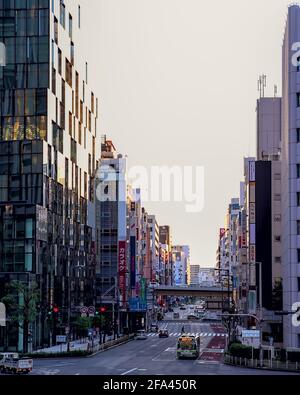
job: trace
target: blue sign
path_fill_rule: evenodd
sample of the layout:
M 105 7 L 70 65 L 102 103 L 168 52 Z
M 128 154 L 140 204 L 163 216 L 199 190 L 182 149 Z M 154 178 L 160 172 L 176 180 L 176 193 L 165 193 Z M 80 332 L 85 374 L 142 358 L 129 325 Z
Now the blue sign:
M 147 309 L 147 305 L 146 301 L 144 301 L 137 297 L 138 298 L 130 298 L 129 301 L 129 305 L 130 311 L 135 311 L 139 312 L 142 311 L 146 311 Z

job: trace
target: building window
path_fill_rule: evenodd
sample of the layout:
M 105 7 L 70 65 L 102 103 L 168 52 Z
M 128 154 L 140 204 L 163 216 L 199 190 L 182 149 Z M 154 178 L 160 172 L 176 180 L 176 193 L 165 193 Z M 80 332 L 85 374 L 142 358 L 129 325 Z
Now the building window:
M 60 0 L 60 21 L 61 25 L 65 28 L 65 11 L 66 13 L 65 7 L 65 3 L 64 5 L 63 0 Z
M 298 249 L 297 252 L 297 260 L 299 264 L 300 262 L 300 249 Z
M 274 180 L 276 181 L 280 181 L 281 179 L 281 174 L 279 173 L 275 173 L 274 176 Z
M 62 50 L 61 52 L 60 48 L 58 48 L 58 72 L 61 76 L 62 72 Z
M 92 91 L 91 96 L 91 108 L 93 115 L 94 113 L 94 94 Z
M 275 242 L 281 242 L 281 236 L 275 236 L 274 238 Z
M 72 89 L 72 65 L 66 58 L 66 81 Z
M 275 257 L 275 263 L 279 264 L 280 262 L 281 264 L 281 257 Z
M 57 18 L 54 17 L 54 35 L 55 43 L 58 44 L 58 22 Z
M 297 128 L 297 143 L 300 143 L 300 128 Z
M 298 292 L 300 292 L 300 277 L 298 277 L 297 281 L 298 279 Z
M 281 201 L 281 195 L 279 194 L 275 194 L 274 197 L 274 201 Z
M 55 96 L 56 94 L 56 71 L 53 67 L 52 69 L 52 92 Z
M 298 219 L 297 224 L 297 235 L 300 235 L 300 222 Z
M 297 177 L 299 180 L 300 176 L 300 164 L 297 164 Z
M 71 14 L 69 14 L 69 36 L 72 41 L 73 38 L 73 19 Z
M 81 28 L 81 7 L 79 4 L 78 9 L 78 27 Z
M 297 206 L 300 207 L 300 192 L 297 192 Z
M 75 47 L 73 42 L 71 42 L 70 50 L 71 62 L 74 67 L 75 57 Z

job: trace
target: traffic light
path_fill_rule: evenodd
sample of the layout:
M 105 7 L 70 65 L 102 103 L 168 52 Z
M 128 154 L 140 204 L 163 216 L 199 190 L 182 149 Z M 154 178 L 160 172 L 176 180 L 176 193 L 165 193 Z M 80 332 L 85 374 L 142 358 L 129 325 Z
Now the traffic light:
M 59 312 L 59 308 L 58 307 L 54 307 L 53 310 L 53 311 L 54 314 L 58 314 Z
M 107 309 L 106 307 L 100 307 L 99 312 L 103 314 L 104 313 L 108 310 Z

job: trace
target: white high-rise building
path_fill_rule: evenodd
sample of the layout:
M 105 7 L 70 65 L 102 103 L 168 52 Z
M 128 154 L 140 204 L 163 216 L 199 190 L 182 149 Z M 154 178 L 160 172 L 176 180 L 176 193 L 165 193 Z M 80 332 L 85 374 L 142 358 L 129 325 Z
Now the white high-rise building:
M 295 303 L 300 301 L 300 84 L 300 68 L 297 64 L 297 55 L 293 49 L 293 43 L 300 43 L 300 6 L 296 5 L 289 6 L 283 45 L 282 106 L 282 217 L 282 254 L 283 288 L 283 309 L 287 311 L 291 311 Z M 284 317 L 284 343 L 285 347 L 296 347 L 300 348 L 300 327 L 293 326 L 292 321 L 292 315 Z

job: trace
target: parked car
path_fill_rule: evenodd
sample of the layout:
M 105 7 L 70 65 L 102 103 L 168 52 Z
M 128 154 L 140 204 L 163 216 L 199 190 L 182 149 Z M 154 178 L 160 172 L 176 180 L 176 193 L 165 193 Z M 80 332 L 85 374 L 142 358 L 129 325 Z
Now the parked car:
M 159 333 L 159 338 L 167 338 L 169 337 L 169 333 L 168 330 L 160 330 Z
M 184 310 L 182 311 L 186 310 L 186 307 L 182 307 L 184 306 L 180 307 L 180 310 Z
M 168 310 L 168 312 L 174 312 L 174 309 L 170 307 Z
M 179 319 L 180 317 L 179 313 L 174 313 L 173 316 L 174 319 Z
M 138 330 L 136 335 L 136 339 L 139 340 L 147 340 L 148 336 L 147 338 L 147 334 L 145 330 Z

